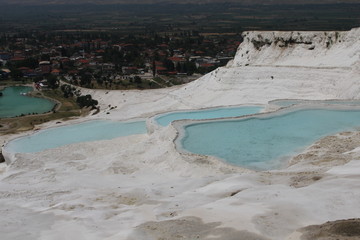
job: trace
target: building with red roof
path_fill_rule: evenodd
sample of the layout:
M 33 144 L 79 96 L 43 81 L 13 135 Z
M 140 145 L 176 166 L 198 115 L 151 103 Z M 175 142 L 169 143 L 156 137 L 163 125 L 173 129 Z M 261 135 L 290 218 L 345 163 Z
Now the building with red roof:
M 40 70 L 42 74 L 47 74 L 51 72 L 51 65 L 50 61 L 41 61 L 40 63 L 39 61 Z
M 59 69 L 53 69 L 51 72 L 52 75 L 59 76 L 61 72 Z

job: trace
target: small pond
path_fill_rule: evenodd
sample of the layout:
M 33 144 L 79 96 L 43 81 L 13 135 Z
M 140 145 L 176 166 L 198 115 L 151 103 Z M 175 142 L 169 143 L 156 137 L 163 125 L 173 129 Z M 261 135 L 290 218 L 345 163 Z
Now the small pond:
M 5 89 L 1 90 L 2 94 L 0 97 L 0 118 L 4 118 L 15 117 L 23 115 L 45 113 L 51 111 L 55 105 L 53 101 L 46 99 L 42 98 L 38 98 L 26 96 L 26 94 L 32 91 L 32 87 L 22 86 L 15 86 L 11 87 L 6 87 Z

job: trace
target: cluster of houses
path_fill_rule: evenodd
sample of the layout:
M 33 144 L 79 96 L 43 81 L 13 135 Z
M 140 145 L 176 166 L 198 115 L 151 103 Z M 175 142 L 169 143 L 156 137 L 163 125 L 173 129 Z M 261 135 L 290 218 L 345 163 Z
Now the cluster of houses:
M 131 43 L 118 43 L 114 44 L 110 41 L 106 41 L 101 39 L 85 40 L 79 41 L 75 40 L 71 43 L 51 42 L 53 43 L 40 43 L 35 46 L 25 39 L 16 39 L 15 49 L 8 49 L 1 51 L 0 45 L 0 77 L 6 77 L 15 69 L 21 73 L 22 77 L 35 77 L 47 75 L 62 76 L 76 76 L 84 69 L 93 73 L 98 73 L 97 76 L 101 77 L 105 77 L 115 73 L 124 77 L 129 76 L 139 76 L 145 78 L 150 78 L 159 75 L 182 75 L 197 72 L 198 69 L 202 69 L 202 74 L 224 64 L 231 59 L 236 50 L 238 42 L 230 42 L 229 46 L 225 46 L 226 53 L 220 53 L 214 57 L 207 56 L 207 52 L 181 48 L 175 49 L 171 49 L 168 44 L 163 43 L 153 47 L 145 47 L 147 46 Z M 140 57 L 140 64 L 122 59 L 113 61 L 107 57 L 113 51 L 120 53 L 123 58 L 126 59 L 126 56 L 134 53 L 134 48 L 138 54 L 137 61 Z

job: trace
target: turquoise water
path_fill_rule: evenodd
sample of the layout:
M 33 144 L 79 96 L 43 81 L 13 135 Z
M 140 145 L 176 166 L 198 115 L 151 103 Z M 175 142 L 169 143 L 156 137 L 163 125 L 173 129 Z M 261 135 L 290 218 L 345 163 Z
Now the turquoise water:
M 288 107 L 292 105 L 303 104 L 320 104 L 337 105 L 354 106 L 358 106 L 360 105 L 360 101 L 356 100 L 302 100 L 294 99 L 292 100 L 279 100 L 271 101 L 271 103 L 277 105 L 281 107 Z
M 155 118 L 156 122 L 161 126 L 165 126 L 169 125 L 172 121 L 184 119 L 212 119 L 217 118 L 234 117 L 239 116 L 248 115 L 260 112 L 264 107 L 252 106 L 243 106 L 241 107 L 218 108 L 203 110 L 194 111 L 180 112 L 174 112 L 161 115 Z
M 145 134 L 147 131 L 145 121 L 127 122 L 119 122 L 104 120 L 95 120 L 91 121 L 72 125 L 53 128 L 41 131 L 37 133 L 11 141 L 6 146 L 6 150 L 10 152 L 25 153 L 37 152 L 70 144 L 75 143 L 92 141 L 112 139 L 123 136 L 138 134 Z
M 324 136 L 351 129 L 360 125 L 360 110 L 324 110 L 315 109 L 311 110 L 299 110 L 282 115 L 270 117 L 253 117 L 245 119 L 226 121 L 216 121 L 192 124 L 188 125 L 184 127 L 184 137 L 180 140 L 183 148 L 189 152 L 206 155 L 210 155 L 218 157 L 229 163 L 257 170 L 267 170 L 280 168 L 288 157 Z
M 20 116 L 22 114 L 26 115 L 36 113 L 44 113 L 52 110 L 55 104 L 55 103 L 47 99 L 30 97 L 22 95 L 20 93 L 27 93 L 33 90 L 31 87 L 19 86 L 13 87 L 7 87 L 3 90 L 0 91 L 4 94 L 0 98 L 0 118 L 4 118 Z

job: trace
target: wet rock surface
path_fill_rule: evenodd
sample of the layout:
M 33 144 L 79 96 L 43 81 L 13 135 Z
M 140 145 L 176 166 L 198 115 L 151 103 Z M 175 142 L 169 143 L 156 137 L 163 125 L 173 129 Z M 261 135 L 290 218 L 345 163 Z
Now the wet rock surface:
M 315 240 L 313 239 L 322 240 L 356 240 L 360 239 L 360 219 L 356 219 L 340 220 L 337 221 L 327 222 L 321 225 L 314 225 L 306 227 L 301 230 L 303 233 L 301 240 Z
M 195 217 L 185 217 L 180 219 L 174 220 L 170 220 L 158 222 L 149 222 L 139 225 L 136 229 L 134 236 L 129 238 L 128 240 L 142 239 L 151 240 L 159 239 L 166 240 L 194 240 L 196 239 L 209 240 L 268 240 L 269 239 L 253 233 L 246 231 L 239 231 L 235 229 L 230 228 L 222 227 L 220 222 L 205 223 L 199 218 Z

